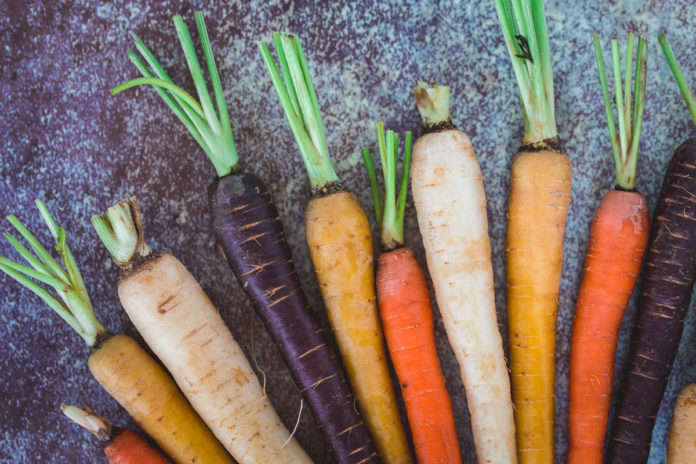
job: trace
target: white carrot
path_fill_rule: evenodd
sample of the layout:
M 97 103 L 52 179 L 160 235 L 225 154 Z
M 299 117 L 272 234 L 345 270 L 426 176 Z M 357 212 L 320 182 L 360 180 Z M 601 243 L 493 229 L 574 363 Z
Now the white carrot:
M 104 216 L 94 216 L 92 220 L 100 237 L 122 271 L 118 292 L 122 305 L 146 342 L 168 369 L 191 404 L 221 442 L 239 463 L 264 463 L 283 464 L 311 462 L 310 458 L 290 434 L 276 413 L 261 386 L 250 364 L 212 303 L 186 268 L 172 255 L 152 252 L 145 242 L 140 222 L 137 200 L 133 197 L 110 208 Z
M 493 277 L 486 208 L 486 199 L 479 165 L 468 137 L 452 125 L 449 115 L 449 87 L 420 85 L 415 91 L 417 104 L 422 117 L 425 134 L 418 139 L 414 147 L 411 175 L 414 202 L 438 305 L 450 343 L 460 366 L 462 380 L 465 386 L 474 440 L 479 463 L 516 463 L 515 431 L 509 379 L 495 309 Z
M 667 464 L 687 464 L 696 462 L 696 383 L 690 383 L 681 392 L 678 398 L 675 406 L 671 425 L 669 435 L 667 458 Z

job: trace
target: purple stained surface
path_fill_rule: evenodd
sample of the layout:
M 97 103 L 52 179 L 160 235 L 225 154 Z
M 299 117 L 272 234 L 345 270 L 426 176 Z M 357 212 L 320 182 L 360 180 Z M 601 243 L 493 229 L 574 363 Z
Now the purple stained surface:
M 328 144 L 341 180 L 369 207 L 369 184 L 361 166 L 359 146 L 375 146 L 374 121 L 384 119 L 388 129 L 420 131 L 411 89 L 418 78 L 452 86 L 452 121 L 469 134 L 480 159 L 487 192 L 499 314 L 504 335 L 504 228 L 510 158 L 522 138 L 522 118 L 514 78 L 492 2 L 405 1 L 401 2 L 212 2 L 31 2 L 0 0 L 0 216 L 14 213 L 45 241 L 49 239 L 32 201 L 40 197 L 69 232 L 68 241 L 81 268 L 99 318 L 109 328 L 139 338 L 119 305 L 116 290 L 118 275 L 88 220 L 125 196 L 138 194 L 147 237 L 152 247 L 173 253 L 187 266 L 213 300 L 240 344 L 266 374 L 268 394 L 288 428 L 295 424 L 301 399 L 281 358 L 227 266 L 216 251 L 205 192 L 215 173 L 202 151 L 152 89 L 136 89 L 112 98 L 108 89 L 137 74 L 125 55 L 132 43 L 128 30 L 136 32 L 159 58 L 174 80 L 193 90 L 170 16 L 179 12 L 191 26 L 196 8 L 204 12 L 226 95 L 237 146 L 244 169 L 266 180 L 285 225 L 302 282 L 323 327 L 328 326 L 304 241 L 302 214 L 309 188 L 298 151 L 256 48 L 256 40 L 270 40 L 271 30 L 295 31 L 302 39 L 317 90 L 327 132 Z M 568 222 L 558 328 L 557 363 L 556 448 L 559 462 L 565 458 L 568 344 L 590 221 L 600 198 L 613 182 L 610 148 L 590 41 L 590 32 L 598 32 L 606 45 L 611 36 L 634 28 L 650 40 L 647 100 L 638 185 L 654 208 L 666 164 L 675 148 L 696 131 L 657 46 L 657 33 L 665 30 L 689 80 L 696 85 L 696 57 L 690 49 L 696 24 L 696 5 L 688 0 L 594 2 L 579 0 L 546 2 L 555 78 L 558 129 L 573 163 L 573 196 Z M 0 463 L 59 463 L 106 462 L 95 440 L 60 415 L 60 401 L 88 404 L 118 425 L 135 427 L 126 414 L 90 376 L 86 363 L 88 349 L 77 335 L 33 295 L 2 274 L 0 284 Z M 685 383 L 696 380 L 696 334 L 691 314 L 656 427 L 651 463 L 664 462 L 665 435 L 676 393 Z M 464 462 L 475 462 L 464 392 L 442 324 L 436 313 L 438 349 L 453 401 Z M 305 407 L 296 436 L 318 463 L 329 462 L 327 446 Z M 407 242 L 424 262 L 413 208 L 409 204 L 406 227 Z M 619 368 L 625 358 L 634 301 L 622 331 Z M 18 258 L 8 243 L 2 242 L 0 254 Z M 4 220 L 1 232 L 11 228 Z

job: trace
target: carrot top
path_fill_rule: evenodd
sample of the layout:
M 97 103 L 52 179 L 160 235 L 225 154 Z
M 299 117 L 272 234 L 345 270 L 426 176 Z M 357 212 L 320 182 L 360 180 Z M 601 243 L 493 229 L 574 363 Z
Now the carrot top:
M 79 408 L 75 406 L 65 404 L 61 404 L 61 410 L 72 422 L 76 423 L 97 437 L 101 441 L 108 441 L 112 439 L 113 431 L 113 426 L 107 419 L 97 414 L 89 407 Z
M 446 86 L 439 86 L 434 83 L 418 82 L 418 86 L 414 90 L 417 107 L 422 120 L 423 126 L 427 131 L 448 129 L 454 127 L 450 118 L 450 89 Z
M 672 71 L 679 88 L 690 112 L 693 121 L 696 123 L 696 99 L 693 94 L 688 85 L 676 59 L 673 54 L 665 35 L 662 32 L 658 37 L 659 42 L 668 63 Z
M 505 43 L 510 55 L 515 75 L 518 83 L 525 121 L 525 130 L 524 143 L 531 145 L 543 143 L 545 140 L 557 137 L 552 69 L 549 44 L 543 0 L 494 0 Z
M 613 38 L 611 43 L 613 71 L 615 87 L 615 100 L 619 125 L 618 134 L 616 129 L 599 37 L 593 33 L 594 48 L 602 91 L 613 153 L 615 162 L 616 180 L 619 187 L 628 190 L 634 190 L 636 181 L 636 169 L 644 108 L 646 84 L 647 64 L 647 40 L 639 35 L 635 63 L 636 68 L 633 91 L 631 94 L 632 67 L 634 42 L 634 34 L 629 32 L 626 46 L 624 92 L 622 88 L 619 49 L 617 38 Z M 632 109 L 632 96 L 635 100 L 635 105 Z
M 272 57 L 268 45 L 258 42 L 259 49 L 297 143 L 310 180 L 311 189 L 315 193 L 324 189 L 330 184 L 339 181 L 329 156 L 323 124 L 316 94 L 305 56 L 298 38 L 292 34 L 274 33 L 273 38 L 280 68 L 280 72 Z
M 148 256 L 153 253 L 145 241 L 137 198 L 134 196 L 121 201 L 108 209 L 105 214 L 92 216 L 92 223 L 98 235 L 114 260 L 122 269 L 127 270 L 136 262 Z
M 36 200 L 37 207 L 55 242 L 55 248 L 63 263 L 62 267 L 15 215 L 9 215 L 7 219 L 30 246 L 34 253 L 25 247 L 19 240 L 9 233 L 4 234 L 7 240 L 27 262 L 30 266 L 24 265 L 0 256 L 0 269 L 33 292 L 49 306 L 82 337 L 90 347 L 94 345 L 98 336 L 107 331 L 96 317 L 83 280 L 74 258 L 67 245 L 65 229 L 58 226 L 42 201 Z M 43 283 L 54 289 L 55 293 L 49 291 L 38 283 Z
M 135 41 L 135 46 L 145 62 L 132 50 L 127 51 L 129 58 L 144 77 L 131 80 L 113 88 L 110 94 L 114 95 L 132 87 L 143 85 L 152 85 L 165 102 L 170 107 L 203 149 L 213 164 L 220 178 L 238 170 L 238 157 L 234 143 L 230 121 L 221 84 L 205 24 L 201 12 L 195 12 L 195 19 L 214 92 L 216 107 L 212 103 L 188 28 L 178 14 L 173 19 L 198 96 L 197 100 L 178 86 L 174 84 L 164 69 L 145 45 L 135 34 L 131 33 Z
M 404 244 L 404 216 L 411 156 L 411 146 L 412 136 L 411 132 L 406 132 L 405 139 L 403 169 L 398 197 L 396 191 L 397 180 L 398 138 L 394 131 L 390 130 L 385 133 L 383 120 L 376 123 L 379 152 L 384 183 L 384 190 L 379 188 L 374 166 L 367 147 L 362 147 L 362 154 L 370 183 L 377 222 L 380 234 L 380 239 L 385 252 L 395 249 Z

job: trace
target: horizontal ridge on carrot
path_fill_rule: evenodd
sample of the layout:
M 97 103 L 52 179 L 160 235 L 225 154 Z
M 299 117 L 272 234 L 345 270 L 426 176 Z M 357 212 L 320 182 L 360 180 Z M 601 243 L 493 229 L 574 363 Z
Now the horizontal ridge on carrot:
M 367 428 L 353 405 L 354 399 L 333 350 L 314 317 L 297 275 L 281 221 L 267 186 L 256 175 L 241 172 L 221 85 L 202 16 L 198 11 L 195 15 L 217 106 L 218 117 L 208 94 L 204 78 L 190 40 L 181 26 L 177 26 L 196 87 L 202 108 L 206 108 L 204 121 L 200 121 L 196 113 L 184 100 L 186 93 L 174 85 L 142 40 L 136 39 L 136 47 L 146 64 L 131 50 L 128 55 L 146 79 L 156 74 L 158 81 L 143 82 L 152 85 L 180 118 L 214 164 L 218 177 L 208 188 L 208 197 L 216 236 L 226 259 L 281 352 L 295 380 L 322 431 L 329 442 L 339 463 L 344 464 L 358 463 L 376 452 Z M 133 82 L 118 87 L 117 92 L 130 86 Z
M 93 434 L 103 443 L 105 455 L 110 464 L 171 464 L 171 461 L 139 435 L 129 430 L 113 426 L 109 421 L 95 413 L 89 407 L 81 408 L 70 405 L 62 404 L 61 409 L 66 416 L 86 430 Z
M 631 93 L 634 34 L 628 33 L 625 67 L 625 91 L 622 91 L 619 49 L 617 40 L 612 38 L 612 56 L 618 124 L 618 135 L 614 120 L 600 43 L 597 35 L 593 36 L 595 51 L 615 164 L 616 188 L 605 194 L 596 212 L 591 229 L 582 282 L 578 296 L 571 340 L 568 413 L 569 445 L 567 460 L 569 464 L 602 464 L 614 373 L 614 364 L 619 327 L 637 280 L 649 235 L 650 218 L 646 198 L 635 190 L 637 164 L 644 106 L 647 66 L 647 40 L 638 36 L 635 82 Z M 632 108 L 632 96 L 636 104 Z
M 235 459 L 241 464 L 291 464 L 311 463 L 310 459 L 283 424 L 273 408 L 248 360 L 227 327 L 213 304 L 183 264 L 170 254 L 153 252 L 145 242 L 137 199 L 131 197 L 108 209 L 104 216 L 92 216 L 92 222 L 99 236 L 121 271 L 118 294 L 125 311 L 148 345 L 167 368 L 193 407 Z
M 434 335 L 433 314 L 425 275 L 413 251 L 404 245 L 404 216 L 410 167 L 412 138 L 411 132 L 406 132 L 405 138 L 403 170 L 397 196 L 397 185 L 398 137 L 391 129 L 385 133 L 383 121 L 378 121 L 377 126 L 377 135 L 380 159 L 384 182 L 384 190 L 379 188 L 375 171 L 368 149 L 363 147 L 362 153 L 371 186 L 382 251 L 378 257 L 376 287 L 381 320 L 389 352 L 398 378 L 409 419 L 417 459 L 420 464 L 451 464 L 462 463 L 451 402 L 437 355 Z
M 355 393 L 358 407 L 372 435 L 381 458 L 388 464 L 413 462 L 399 413 L 388 367 L 376 304 L 371 234 L 367 217 L 355 195 L 341 186 L 330 159 L 316 93 L 299 39 L 295 35 L 274 33 L 273 38 L 280 68 L 280 72 L 267 45 L 259 42 L 259 49 L 294 135 L 310 180 L 312 196 L 305 210 L 305 229 L 308 246 L 327 312 L 351 385 Z
M 84 282 L 73 256 L 68 247 L 65 229 L 58 226 L 46 207 L 40 200 L 35 202 L 55 242 L 56 248 L 63 262 L 62 267 L 22 223 L 14 215 L 7 218 L 29 245 L 34 254 L 10 233 L 4 235 L 31 267 L 0 257 L 0 269 L 36 294 L 81 336 L 90 348 L 88 364 L 93 376 L 102 386 L 158 444 L 167 454 L 179 464 L 232 464 L 232 460 L 211 432 L 196 414 L 167 373 L 134 339 L 121 334 L 114 334 L 105 329 L 95 316 Z M 52 287 L 55 293 L 48 291 L 32 279 Z
M 519 89 L 525 123 L 525 131 L 521 147 L 512 159 L 506 238 L 507 303 L 511 377 L 516 426 L 518 459 L 523 464 L 549 463 L 554 461 L 554 405 L 556 324 L 563 258 L 563 248 L 566 220 L 571 197 L 572 170 L 570 160 L 562 149 L 556 125 L 552 66 L 543 0 L 495 0 L 496 9 Z
M 648 460 L 652 433 L 656 418 L 678 348 L 696 277 L 696 157 L 696 139 L 691 138 L 677 148 L 670 161 L 665 174 L 661 192 L 654 212 L 646 256 L 640 300 L 629 352 L 627 373 L 622 386 L 621 395 L 612 429 L 609 453 L 610 462 L 614 464 L 641 464 Z M 661 35 L 659 40 L 695 122 L 696 118 L 696 104 L 665 38 Z

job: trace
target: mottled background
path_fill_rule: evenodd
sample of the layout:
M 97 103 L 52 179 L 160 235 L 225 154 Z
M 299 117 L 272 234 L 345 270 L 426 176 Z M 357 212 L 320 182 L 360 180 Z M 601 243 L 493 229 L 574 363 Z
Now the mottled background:
M 99 317 L 107 327 L 139 338 L 117 301 L 117 272 L 90 226 L 89 218 L 122 198 L 137 193 L 141 203 L 148 240 L 154 248 L 174 253 L 196 275 L 248 355 L 254 341 L 256 360 L 268 379 L 268 394 L 288 426 L 295 424 L 301 398 L 277 352 L 230 271 L 214 250 L 205 191 L 215 172 L 197 145 L 151 89 L 137 89 L 111 98 L 107 90 L 136 74 L 126 56 L 132 29 L 153 49 L 174 80 L 192 89 L 170 16 L 181 12 L 190 25 L 195 8 L 204 10 L 220 70 L 242 165 L 268 182 L 285 224 L 301 276 L 321 323 L 328 325 L 307 254 L 301 219 L 309 188 L 299 154 L 256 48 L 256 40 L 269 40 L 271 30 L 295 31 L 302 37 L 323 112 L 330 150 L 344 184 L 355 191 L 366 206 L 370 201 L 367 180 L 360 165 L 359 146 L 375 144 L 373 124 L 380 117 L 393 129 L 420 131 L 411 89 L 418 78 L 451 85 L 453 122 L 470 135 L 481 163 L 487 194 L 500 322 L 504 327 L 504 227 L 510 160 L 521 139 L 523 127 L 516 86 L 492 1 L 324 2 L 182 2 L 29 2 L 0 0 L 0 157 L 0 215 L 15 213 L 48 240 L 32 201 L 41 197 L 65 227 Z M 590 32 L 599 32 L 607 53 L 610 35 L 636 29 L 650 39 L 648 86 L 638 186 L 654 208 L 663 171 L 676 145 L 696 132 L 657 45 L 656 35 L 666 29 L 688 77 L 696 81 L 696 55 L 689 54 L 696 25 L 696 8 L 690 0 L 616 1 L 548 1 L 547 11 L 555 78 L 558 128 L 573 163 L 573 193 L 565 244 L 565 260 L 559 312 L 557 361 L 556 454 L 560 463 L 565 457 L 569 334 L 590 221 L 601 196 L 613 185 L 613 168 L 591 45 Z M 2 275 L 0 323 L 0 462 L 27 463 L 105 462 L 96 441 L 61 416 L 59 402 L 87 403 L 119 425 L 136 427 L 123 410 L 94 382 L 85 364 L 89 352 L 78 336 L 32 294 Z M 676 392 L 687 382 L 696 380 L 695 331 L 691 315 L 656 428 L 651 463 L 664 462 L 666 433 Z M 453 398 L 464 462 L 475 462 L 464 392 L 440 319 L 437 314 L 438 349 Z M 306 409 L 296 437 L 318 462 L 329 462 L 327 446 Z M 424 259 L 412 207 L 407 208 L 407 241 Z M 631 304 L 623 325 L 618 370 L 622 370 L 635 305 Z M 7 243 L 1 244 L 0 253 L 17 258 Z

